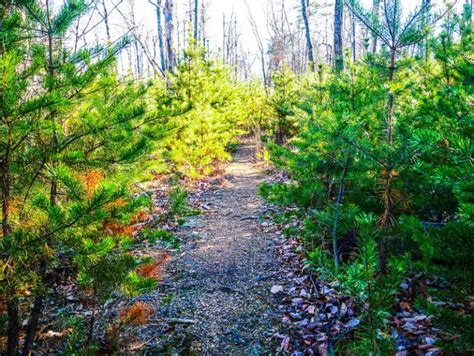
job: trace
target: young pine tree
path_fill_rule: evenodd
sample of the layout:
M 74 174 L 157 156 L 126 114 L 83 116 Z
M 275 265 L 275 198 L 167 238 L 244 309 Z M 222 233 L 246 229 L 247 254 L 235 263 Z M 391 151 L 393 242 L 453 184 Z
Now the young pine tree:
M 178 64 L 174 73 L 170 73 L 168 90 L 159 101 L 167 106 L 186 113 L 173 118 L 170 123 L 173 127 L 174 132 L 168 144 L 171 161 L 177 166 L 178 170 L 189 176 L 194 178 L 211 173 L 215 162 L 229 159 L 228 147 L 242 131 L 242 126 L 246 108 L 242 105 L 241 96 L 242 90 L 241 86 L 230 79 L 230 70 L 215 60 L 207 58 L 206 51 L 202 46 L 191 41 L 191 45 L 184 52 L 184 56 Z
M 127 188 L 130 184 L 130 177 L 143 154 L 151 149 L 153 140 L 161 135 L 160 125 L 151 125 L 157 118 L 146 113 L 146 103 L 142 100 L 146 87 L 119 83 L 115 75 L 114 54 L 128 43 L 124 40 L 109 48 L 82 49 L 74 53 L 64 46 L 64 36 L 75 20 L 88 10 L 84 1 L 69 0 L 54 11 L 52 1 L 41 2 L 26 0 L 12 3 L 2 11 L 0 38 L 2 55 L 0 59 L 1 87 L 0 102 L 2 109 L 0 125 L 0 148 L 2 209 L 1 270 L 2 285 L 0 293 L 8 306 L 8 354 L 17 354 L 20 331 L 19 320 L 28 320 L 22 354 L 29 354 L 44 305 L 57 275 L 54 270 L 72 262 L 76 265 L 80 284 L 93 290 L 95 295 L 106 295 L 128 281 L 123 276 L 133 272 L 137 264 L 126 255 L 123 229 L 110 229 L 109 226 L 126 226 L 143 203 L 135 198 Z M 114 277 L 97 275 L 94 271 L 106 271 L 108 266 L 113 266 Z

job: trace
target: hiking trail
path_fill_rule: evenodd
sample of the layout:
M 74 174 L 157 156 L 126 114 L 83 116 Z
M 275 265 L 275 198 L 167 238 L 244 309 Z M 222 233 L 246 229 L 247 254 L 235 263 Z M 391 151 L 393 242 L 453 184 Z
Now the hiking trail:
M 194 320 L 195 324 L 177 327 L 182 329 L 184 336 L 181 342 L 181 351 L 202 354 L 236 354 L 263 353 L 271 351 L 272 324 L 277 318 L 274 314 L 276 309 L 274 297 L 270 292 L 271 286 L 277 282 L 279 267 L 277 244 L 278 236 L 270 229 L 265 229 L 258 218 L 266 211 L 262 201 L 257 195 L 258 185 L 266 180 L 264 170 L 254 159 L 254 148 L 249 144 L 242 144 L 231 162 L 225 168 L 224 181 L 220 188 L 203 192 L 204 205 L 206 208 L 201 215 L 188 219 L 179 233 L 183 241 L 182 251 L 170 264 L 167 269 L 169 281 L 173 286 L 174 292 L 173 300 L 167 309 L 167 317 Z

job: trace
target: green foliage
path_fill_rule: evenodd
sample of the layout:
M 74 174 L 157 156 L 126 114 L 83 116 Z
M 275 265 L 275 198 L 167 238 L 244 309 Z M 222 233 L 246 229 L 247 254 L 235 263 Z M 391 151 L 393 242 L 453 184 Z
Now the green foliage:
M 153 230 L 146 229 L 142 231 L 142 233 L 144 239 L 153 243 L 160 241 L 166 246 L 171 248 L 175 250 L 180 250 L 180 243 L 176 236 L 174 236 L 171 232 L 159 229 Z
M 461 353 L 472 348 L 472 341 L 474 338 L 474 317 L 471 315 L 451 310 L 449 307 L 443 306 L 438 306 L 425 300 L 425 299 L 420 298 L 415 301 L 415 306 L 420 310 L 430 315 L 435 316 L 434 321 L 436 327 L 442 328 L 453 335 L 455 335 L 458 339 L 455 344 L 445 342 L 440 345 L 446 352 L 455 354 L 456 353 Z
M 215 163 L 227 160 L 231 157 L 227 149 L 230 145 L 242 131 L 243 123 L 246 113 L 246 108 L 242 100 L 243 94 L 243 87 L 239 84 L 232 81 L 229 70 L 219 62 L 207 58 L 206 51 L 198 44 L 192 44 L 185 51 L 182 59 L 174 73 L 170 73 L 168 77 L 168 90 L 158 97 L 159 105 L 163 105 L 185 114 L 172 117 L 170 122 L 173 132 L 169 137 L 167 144 L 170 159 L 178 171 L 192 178 L 196 178 L 209 174 L 213 171 Z
M 76 316 L 70 316 L 66 318 L 65 326 L 69 331 L 67 335 L 67 341 L 65 351 L 65 355 L 75 355 L 79 353 L 86 355 L 91 355 L 96 353 L 98 349 L 97 345 L 93 344 L 87 344 L 86 339 L 87 330 L 87 326 L 84 320 Z
M 178 186 L 170 191 L 169 196 L 169 200 L 167 210 L 169 211 L 168 215 L 168 219 L 176 219 L 181 226 L 183 222 L 183 218 L 199 214 L 199 210 L 194 210 L 189 208 L 187 199 L 188 197 L 188 193 L 180 187 Z
M 70 0 L 54 11 L 44 2 L 27 0 L 1 11 L 0 50 L 0 165 L 2 208 L 2 228 L 0 243 L 0 296 L 10 307 L 8 352 L 15 355 L 19 336 L 18 319 L 30 321 L 27 330 L 33 337 L 41 308 L 29 310 L 30 301 L 42 306 L 57 281 L 46 276 L 71 265 L 81 291 L 87 291 L 92 305 L 106 300 L 118 289 L 128 295 L 149 290 L 157 281 L 136 276 L 137 261 L 128 252 L 134 236 L 133 218 L 148 205 L 147 200 L 134 191 L 132 177 L 166 133 L 166 127 L 158 122 L 162 113 L 148 111 L 146 97 L 147 85 L 118 80 L 115 68 L 115 54 L 128 43 L 125 38 L 108 48 L 83 48 L 75 53 L 63 46 L 64 38 L 73 24 L 89 8 L 84 1 Z M 23 352 L 29 353 L 33 338 L 26 339 Z M 19 308 L 19 300 L 24 300 L 26 305 Z M 89 320 L 92 329 L 95 315 Z
M 450 14 L 440 33 L 430 38 L 426 50 L 434 55 L 430 58 L 411 58 L 401 49 L 419 42 L 427 30 L 416 13 L 413 21 L 401 19 L 399 1 L 386 2 L 388 16 L 382 24 L 368 12 L 364 12 L 354 1 L 349 4 L 362 20 L 370 24 L 391 51 L 384 50 L 348 67 L 336 77 L 321 70 L 317 78 L 311 75 L 295 80 L 299 100 L 288 97 L 273 102 L 274 110 L 297 118 L 296 131 L 286 145 L 270 144 L 271 160 L 278 169 L 287 173 L 290 179 L 287 183 L 263 184 L 259 191 L 269 202 L 289 208 L 285 214 L 285 221 L 300 220 L 291 233 L 300 237 L 308 253 L 308 262 L 326 279 L 337 282 L 341 290 L 356 298 L 362 308 L 364 319 L 357 333 L 363 333 L 354 347 L 358 353 L 383 351 L 391 342 L 384 336 L 387 330 L 386 319 L 402 276 L 408 273 L 407 267 L 444 275 L 457 285 L 472 285 L 472 252 L 473 224 L 472 130 L 473 126 L 473 41 L 469 6 L 460 14 Z M 387 139 L 388 117 L 392 131 L 391 141 Z M 387 102 L 393 102 L 393 114 L 387 113 Z M 464 297 L 471 292 L 463 288 Z M 334 265 L 335 261 L 342 262 L 340 266 Z
M 378 232 L 375 225 L 376 220 L 374 216 L 368 215 L 359 215 L 353 220 L 358 233 L 358 246 L 351 261 L 344 263 L 336 271 L 328 253 L 321 249 L 316 249 L 310 252 L 308 256 L 309 265 L 328 281 L 333 282 L 344 293 L 352 297 L 360 308 L 360 316 L 361 322 L 356 331 L 357 342 L 352 345 L 344 345 L 344 349 L 350 348 L 355 352 L 368 352 L 378 353 L 390 351 L 390 338 L 384 334 L 395 295 L 406 271 L 405 264 L 402 259 L 391 259 L 390 264 L 390 273 L 381 275 L 377 271 L 378 267 L 377 258 L 377 238 Z
M 296 115 L 295 115 L 293 106 L 297 103 L 298 97 L 298 92 L 297 77 L 287 68 L 285 68 L 279 72 L 275 72 L 272 77 L 273 85 L 273 90 L 269 98 L 269 104 L 273 107 L 275 116 L 271 122 L 271 126 L 275 139 L 278 144 L 283 144 L 297 132 L 297 128 L 300 121 Z

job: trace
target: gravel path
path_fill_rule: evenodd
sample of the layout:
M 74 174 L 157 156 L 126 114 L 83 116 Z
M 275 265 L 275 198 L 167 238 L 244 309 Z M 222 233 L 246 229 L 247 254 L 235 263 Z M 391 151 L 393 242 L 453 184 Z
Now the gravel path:
M 279 264 L 276 246 L 278 237 L 259 223 L 259 216 L 265 210 L 261 200 L 256 195 L 257 187 L 265 178 L 261 168 L 253 162 L 253 148 L 249 145 L 243 145 L 235 155 L 234 161 L 226 167 L 223 188 L 207 192 L 203 195 L 207 209 L 202 215 L 188 220 L 180 234 L 185 243 L 181 255 L 169 265 L 168 271 L 175 294 L 169 309 L 169 316 L 195 320 L 196 324 L 183 327 L 182 331 L 186 336 L 179 352 L 195 354 L 264 354 L 272 351 L 272 324 L 277 319 L 273 314 L 276 309 L 275 301 L 270 292 L 271 285 L 277 283 Z

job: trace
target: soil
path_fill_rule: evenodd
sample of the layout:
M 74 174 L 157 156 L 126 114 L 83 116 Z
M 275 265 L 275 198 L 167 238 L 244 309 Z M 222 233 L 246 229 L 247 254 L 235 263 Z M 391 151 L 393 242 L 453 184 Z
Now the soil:
M 164 290 L 170 293 L 170 303 L 161 307 L 162 316 L 169 319 L 178 318 L 189 322 L 179 323 L 167 341 L 154 351 L 168 351 L 173 350 L 181 353 L 202 354 L 265 354 L 275 349 L 274 328 L 280 317 L 274 314 L 278 307 L 275 299 L 270 290 L 272 286 L 278 283 L 280 263 L 277 247 L 280 236 L 260 222 L 265 210 L 262 200 L 257 196 L 258 185 L 265 180 L 265 174 L 261 164 L 255 161 L 253 147 L 244 143 L 234 155 L 234 160 L 225 167 L 224 178 L 220 187 L 204 192 L 201 197 L 205 209 L 201 215 L 188 219 L 178 234 L 183 242 L 182 251 L 168 266 Z

